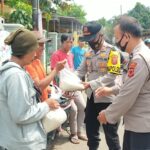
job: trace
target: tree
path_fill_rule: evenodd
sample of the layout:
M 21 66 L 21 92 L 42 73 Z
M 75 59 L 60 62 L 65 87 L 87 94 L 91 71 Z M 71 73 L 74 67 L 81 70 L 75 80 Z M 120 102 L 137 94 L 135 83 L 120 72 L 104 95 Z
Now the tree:
M 136 3 L 135 7 L 131 10 L 128 12 L 128 15 L 136 18 L 140 23 L 144 29 L 149 29 L 150 27 L 150 7 L 146 7 L 140 3 L 138 3 L 140 2 Z
M 32 29 L 32 8 L 31 3 L 27 0 L 6 0 L 5 3 L 6 4 L 15 10 L 10 14 L 8 19 L 7 22 L 19 23 L 25 26 L 26 28 L 31 29 Z
M 75 17 L 77 19 L 82 23 L 85 23 L 86 21 L 86 17 L 85 19 L 86 13 L 83 9 L 82 6 L 75 4 L 73 4 L 68 7 L 66 8 L 68 9 L 59 8 L 58 11 L 58 15 L 65 16 Z
M 25 26 L 30 29 L 32 28 L 32 5 L 31 1 L 33 0 L 5 0 L 5 4 L 6 4 L 12 8 L 14 8 L 14 12 L 11 14 L 10 15 L 9 22 L 15 22 L 23 24 Z M 40 5 L 39 5 L 42 12 L 42 14 L 46 19 L 47 23 L 49 21 L 54 13 L 56 13 L 56 11 L 58 8 L 59 7 L 66 8 L 64 7 L 69 6 L 68 2 L 72 0 L 39 0 Z
M 102 25 L 105 38 L 106 41 L 110 43 L 112 43 L 113 35 L 113 28 L 116 18 L 116 17 L 111 18 L 113 19 L 107 20 L 103 17 L 104 18 L 99 19 L 98 22 Z
M 62 8 L 60 9 L 64 9 L 63 10 L 69 7 L 69 3 L 67 3 L 73 0 L 39 0 L 40 8 L 44 17 L 45 17 L 48 22 L 51 18 L 52 18 L 54 14 L 56 14 L 57 9 Z

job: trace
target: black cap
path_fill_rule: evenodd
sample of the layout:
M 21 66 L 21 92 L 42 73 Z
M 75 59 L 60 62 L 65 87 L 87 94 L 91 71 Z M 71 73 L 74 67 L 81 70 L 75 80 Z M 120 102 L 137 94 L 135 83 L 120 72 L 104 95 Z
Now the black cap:
M 99 23 L 95 21 L 90 21 L 92 22 L 87 22 L 83 27 L 83 36 L 81 37 L 80 38 L 81 41 L 86 41 L 87 42 L 91 41 L 95 38 L 96 38 L 97 33 L 101 30 L 102 27 L 100 23 L 99 25 Z

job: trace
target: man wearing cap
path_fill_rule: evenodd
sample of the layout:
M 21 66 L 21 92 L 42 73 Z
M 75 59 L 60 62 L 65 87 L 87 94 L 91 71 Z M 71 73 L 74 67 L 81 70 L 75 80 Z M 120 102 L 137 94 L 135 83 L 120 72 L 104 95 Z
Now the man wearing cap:
M 48 39 L 47 39 L 42 36 L 41 36 L 40 32 L 36 31 L 34 31 L 35 36 L 36 35 L 38 42 L 39 46 L 36 52 L 35 58 L 34 59 L 31 64 L 27 65 L 26 68 L 26 69 L 32 78 L 36 87 L 40 90 L 42 95 L 41 96 L 41 100 L 43 101 L 47 99 L 49 94 L 51 91 L 49 85 L 54 78 L 60 70 L 64 68 L 65 62 L 65 61 L 58 62 L 56 66 L 52 72 L 47 76 L 46 75 L 45 69 L 42 64 L 41 60 L 40 60 L 43 53 L 44 47 L 45 42 L 49 42 L 52 40 Z
M 87 82 L 84 83 L 85 89 L 87 89 L 87 96 L 88 96 L 86 109 L 85 114 L 86 131 L 87 133 L 89 150 L 98 150 L 100 138 L 99 135 L 99 127 L 102 125 L 104 130 L 107 146 L 108 144 L 109 150 L 121 150 L 120 146 L 119 139 L 117 132 L 118 128 L 118 123 L 114 124 L 115 125 L 109 124 L 104 125 L 100 123 L 99 123 L 97 119 L 97 116 L 99 112 L 110 105 L 114 98 L 114 95 L 100 98 L 96 98 L 95 95 L 95 91 L 99 86 L 103 86 L 106 85 L 110 87 L 116 86 L 115 85 L 115 81 L 116 75 L 120 74 L 120 67 L 121 57 L 119 51 L 115 50 L 112 45 L 109 44 L 104 41 L 104 36 L 102 32 L 102 26 L 98 23 L 94 21 L 93 22 L 89 22 L 83 26 L 83 36 L 80 38 L 84 41 L 88 42 L 88 43 L 91 48 L 91 50 L 87 53 L 85 55 L 86 58 L 77 70 L 79 77 L 81 78 L 87 74 Z

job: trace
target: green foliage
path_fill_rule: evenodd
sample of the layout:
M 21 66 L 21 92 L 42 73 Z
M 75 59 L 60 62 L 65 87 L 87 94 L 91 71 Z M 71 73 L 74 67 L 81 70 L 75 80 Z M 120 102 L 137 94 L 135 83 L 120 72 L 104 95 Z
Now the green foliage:
M 29 0 L 6 0 L 5 3 L 6 4 L 12 8 L 25 10 L 26 11 L 31 14 L 32 12 L 32 8 L 31 4 Z
M 113 19 L 111 20 L 106 20 L 104 17 L 98 20 L 98 22 L 103 26 L 103 30 L 106 41 L 109 41 L 107 42 L 112 43 L 113 33 L 113 28 L 114 20 Z
M 25 26 L 26 28 L 31 29 L 32 29 L 32 9 L 31 2 L 28 0 L 6 0 L 5 3 L 6 4 L 12 8 L 13 8 L 16 10 L 14 11 L 10 14 L 9 18 L 6 19 L 8 19 L 7 22 L 19 23 Z
M 55 15 L 58 8 L 60 8 L 64 9 L 69 6 L 68 2 L 73 0 L 62 0 L 64 1 L 60 0 L 39 0 L 40 10 L 41 8 L 42 14 L 46 19 L 47 23 L 52 17 L 53 16 Z
M 144 29 L 149 29 L 150 27 L 150 8 L 148 7 L 146 7 L 140 3 L 136 3 L 136 5 L 132 10 L 128 12 L 128 15 L 136 18 L 140 23 Z
M 39 5 L 43 15 L 46 19 L 48 22 L 51 19 L 52 15 L 52 14 L 56 13 L 57 7 L 60 7 L 64 9 L 67 5 L 68 7 L 68 2 L 72 0 L 62 0 L 64 1 L 60 0 L 39 0 Z M 17 12 L 18 8 L 20 12 L 20 10 L 27 11 L 25 12 L 29 15 L 28 16 L 32 16 L 32 6 L 31 1 L 33 0 L 5 0 L 5 4 L 9 5 L 11 8 L 15 8 Z M 26 25 L 29 26 L 31 25 Z M 32 17 L 28 17 L 30 18 Z M 23 22 L 22 20 L 21 22 Z
M 107 26 L 108 22 L 104 17 L 98 20 L 98 22 L 103 26 Z
M 8 22 L 10 15 L 8 12 L 4 12 L 3 15 L 0 11 L 0 17 L 1 15 L 3 19 L 4 17 L 5 22 Z
M 85 23 L 86 21 L 86 17 L 85 19 L 86 14 L 82 7 L 82 6 L 74 4 L 73 5 L 69 5 L 71 6 L 64 8 L 66 9 L 59 8 L 57 13 L 59 14 L 57 15 L 66 16 L 75 17 L 77 19 L 82 23 Z
M 52 1 L 50 0 L 39 0 L 40 10 L 41 8 L 42 14 L 44 17 L 45 19 L 46 17 L 47 22 L 51 19 L 53 11 L 54 13 L 55 11 L 56 10 L 52 8 Z
M 16 10 L 11 14 L 10 15 L 9 19 L 8 17 L 8 22 L 11 22 L 23 24 L 25 26 L 29 29 L 32 29 L 32 5 L 31 0 L 5 0 L 5 4 Z M 39 0 L 39 5 L 42 12 L 42 14 L 46 19 L 47 23 L 49 21 L 54 13 L 56 13 L 57 7 L 61 7 L 63 10 L 67 5 L 68 7 L 68 1 L 72 1 L 70 0 L 64 0 L 66 1 L 58 0 Z
M 150 27 L 150 8 L 148 7 L 146 7 L 140 3 L 136 3 L 135 7 L 126 14 L 127 15 L 134 17 L 138 20 L 144 29 L 149 29 Z M 113 35 L 113 28 L 116 23 L 119 20 L 117 19 L 121 16 L 115 16 L 113 17 L 109 20 L 107 20 L 104 18 L 99 19 L 98 22 L 102 24 L 104 28 L 106 38 L 108 41 L 112 41 Z
M 26 28 L 31 29 L 32 29 L 32 19 L 30 15 L 29 17 L 29 15 L 26 11 L 18 9 L 11 14 L 9 20 L 10 18 L 10 22 L 18 23 L 24 25 Z

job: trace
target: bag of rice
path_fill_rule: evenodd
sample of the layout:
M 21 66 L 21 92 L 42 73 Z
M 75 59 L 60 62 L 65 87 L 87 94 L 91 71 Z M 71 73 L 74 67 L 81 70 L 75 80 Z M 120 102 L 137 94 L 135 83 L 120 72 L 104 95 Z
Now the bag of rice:
M 63 91 L 72 91 L 83 90 L 84 88 L 84 86 L 81 82 L 81 81 L 77 75 L 73 72 L 72 72 L 69 70 L 65 68 L 64 69 L 60 71 L 60 75 L 59 77 L 60 81 L 59 86 Z

